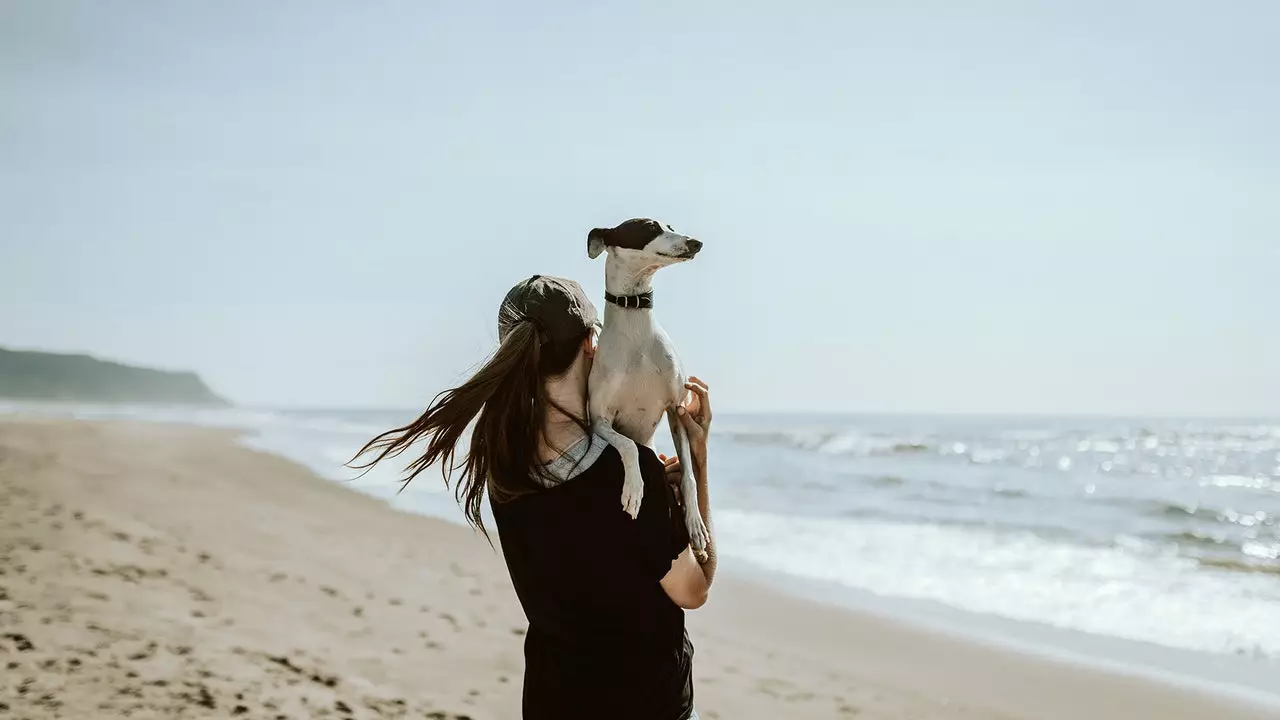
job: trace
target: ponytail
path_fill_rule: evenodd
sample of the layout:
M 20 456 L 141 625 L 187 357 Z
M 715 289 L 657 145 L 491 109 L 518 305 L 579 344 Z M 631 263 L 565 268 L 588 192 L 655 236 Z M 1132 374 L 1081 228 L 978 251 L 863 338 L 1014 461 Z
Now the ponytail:
M 547 397 L 545 378 L 565 373 L 576 358 L 582 338 L 572 344 L 549 343 L 538 325 L 526 318 L 515 321 L 492 357 L 462 385 L 438 394 L 423 414 L 409 424 L 379 434 L 363 446 L 346 466 L 366 471 L 384 459 L 397 457 L 422 437 L 428 438 L 426 451 L 406 467 L 401 489 L 434 463 L 439 463 L 444 484 L 449 487 L 452 471 L 462 470 L 453 490 L 470 524 L 486 534 L 481 511 L 484 492 L 487 486 L 495 502 L 505 502 L 545 487 L 538 482 L 544 472 L 537 458 L 547 407 L 554 407 L 568 416 L 573 416 Z M 458 441 L 474 419 L 475 425 L 462 463 L 454 464 Z M 588 427 L 585 418 L 575 418 L 585 431 Z M 373 459 L 355 462 L 369 453 Z

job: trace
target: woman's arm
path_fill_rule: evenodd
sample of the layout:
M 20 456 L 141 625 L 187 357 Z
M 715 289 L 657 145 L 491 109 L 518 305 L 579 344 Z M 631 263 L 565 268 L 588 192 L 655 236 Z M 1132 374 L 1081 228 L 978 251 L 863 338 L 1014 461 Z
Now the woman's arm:
M 700 563 L 691 547 L 687 547 L 673 562 L 671 568 L 660 582 L 664 590 L 675 604 L 686 609 L 697 609 L 706 603 L 717 565 L 715 538 L 707 480 L 707 442 L 712 416 L 707 384 L 692 376 L 686 386 L 691 392 L 689 398 L 677 411 L 689 437 L 700 512 L 710 538 L 706 550 L 705 558 Z M 680 478 L 680 467 L 678 458 L 665 459 L 668 478 Z

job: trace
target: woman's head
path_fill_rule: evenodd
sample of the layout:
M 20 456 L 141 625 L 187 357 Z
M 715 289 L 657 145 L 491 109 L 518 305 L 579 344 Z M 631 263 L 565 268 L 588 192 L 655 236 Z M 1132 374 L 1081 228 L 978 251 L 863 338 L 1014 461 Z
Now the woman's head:
M 508 292 L 499 309 L 498 320 L 499 341 L 504 344 L 512 334 L 527 326 L 537 330 L 541 342 L 539 346 L 540 359 L 545 372 L 542 377 L 554 377 L 565 373 L 578 357 L 584 343 L 599 326 L 597 311 L 575 281 L 555 277 L 536 275 L 517 284 Z
M 454 491 L 470 522 L 484 531 L 481 509 L 485 487 L 501 503 L 544 486 L 539 482 L 543 464 L 538 460 L 546 423 L 553 415 L 587 429 L 585 393 L 599 315 L 578 284 L 566 279 L 536 275 L 512 287 L 502 302 L 498 314 L 499 347 L 484 365 L 464 384 L 437 395 L 425 412 L 411 424 L 381 433 L 366 444 L 348 465 L 366 470 L 381 460 L 400 455 L 419 439 L 428 438 L 426 450 L 406 468 L 405 485 L 432 464 L 439 463 L 447 485 L 453 469 L 462 469 Z M 461 464 L 454 461 L 458 442 L 474 418 L 475 426 Z M 368 453 L 373 459 L 355 463 Z

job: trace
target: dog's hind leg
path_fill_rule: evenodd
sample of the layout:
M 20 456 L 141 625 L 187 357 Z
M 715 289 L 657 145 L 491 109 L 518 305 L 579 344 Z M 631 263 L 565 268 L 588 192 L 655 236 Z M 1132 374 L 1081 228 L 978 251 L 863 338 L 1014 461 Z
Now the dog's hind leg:
M 644 493 L 643 475 L 640 468 L 638 447 L 635 442 L 612 427 L 612 418 L 598 418 L 592 423 L 593 431 L 619 451 L 624 469 L 624 479 L 621 499 L 623 510 L 635 519 L 639 512 Z
M 700 554 L 704 554 L 709 542 L 709 535 L 699 508 L 697 487 L 693 469 L 693 458 L 687 433 L 674 408 L 670 408 L 666 412 L 681 469 L 680 491 L 685 509 L 685 524 L 689 534 L 691 547 Z

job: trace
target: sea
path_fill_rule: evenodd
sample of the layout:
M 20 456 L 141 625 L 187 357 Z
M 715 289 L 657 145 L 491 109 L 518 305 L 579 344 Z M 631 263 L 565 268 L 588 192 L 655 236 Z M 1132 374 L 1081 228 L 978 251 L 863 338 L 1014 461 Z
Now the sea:
M 1016 638 L 1074 658 L 1100 649 L 1129 666 L 1243 686 L 1280 696 L 1280 419 L 853 415 L 723 415 L 716 417 L 710 448 L 715 529 L 723 561 L 785 589 L 892 615 L 904 613 L 965 632 Z M 385 464 L 362 476 L 343 465 L 367 439 L 417 416 L 414 410 L 303 410 L 7 403 L 0 412 L 94 419 L 118 418 L 238 429 L 246 445 L 290 458 L 324 477 L 384 499 L 399 509 L 464 524 L 463 514 L 438 473 L 428 471 L 402 490 L 398 463 Z M 670 452 L 671 440 L 659 432 L 658 450 Z

